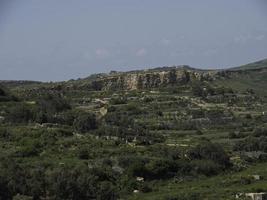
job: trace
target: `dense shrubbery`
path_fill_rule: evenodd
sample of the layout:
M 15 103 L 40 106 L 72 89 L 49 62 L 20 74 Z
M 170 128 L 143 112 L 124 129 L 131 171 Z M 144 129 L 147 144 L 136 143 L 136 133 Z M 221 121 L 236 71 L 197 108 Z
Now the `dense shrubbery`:
M 11 200 L 13 196 L 18 194 L 30 197 L 34 199 L 41 199 L 41 197 L 63 200 L 68 199 L 76 200 L 85 199 L 92 199 L 113 200 L 118 198 L 118 193 L 116 187 L 116 177 L 113 172 L 103 168 L 98 168 L 90 169 L 86 166 L 82 166 L 73 168 L 64 166 L 59 168 L 54 169 L 47 174 L 45 171 L 44 167 L 39 167 L 33 168 L 30 166 L 22 166 L 11 160 L 4 159 L 0 163 L 0 199 Z
M 156 159 L 154 156 L 148 157 L 120 157 L 119 162 L 120 166 L 127 169 L 127 174 L 131 177 L 135 177 L 139 176 L 143 177 L 147 180 L 163 179 L 167 179 L 172 177 L 187 176 L 195 176 L 201 174 L 208 176 L 215 175 L 231 167 L 229 157 L 219 145 L 205 142 L 191 149 L 188 153 L 187 158 L 180 158 L 181 154 L 175 150 L 166 149 L 158 148 L 153 150 L 153 155 L 160 155 L 160 157 Z
M 74 113 L 70 111 L 68 113 L 67 111 L 71 108 L 64 98 L 58 95 L 45 95 L 43 96 L 38 98 L 37 102 L 32 104 L 28 104 L 20 102 L 14 103 L 14 105 L 8 108 L 7 109 L 5 116 L 6 114 L 6 119 L 5 121 L 13 123 L 27 123 L 31 122 L 44 123 L 59 123 L 63 124 L 72 125 L 74 117 Z M 66 112 L 63 115 L 59 115 L 64 111 Z
M 208 142 L 204 142 L 189 150 L 188 155 L 190 159 L 205 160 L 210 160 L 222 167 L 224 169 L 228 168 L 230 165 L 230 161 L 229 157 L 221 146 L 217 144 L 215 144 Z
M 36 103 L 37 105 L 36 109 L 36 113 L 35 120 L 40 123 L 54 122 L 55 120 L 55 114 L 69 109 L 71 108 L 70 106 L 65 99 L 58 94 L 47 94 L 38 98 L 38 99 Z
M 0 85 L 0 96 L 6 96 L 6 92 Z
M 194 95 L 201 97 L 205 97 L 215 95 L 224 95 L 228 93 L 231 93 L 232 95 L 233 91 L 232 88 L 218 87 L 214 87 L 209 84 L 201 82 L 194 82 L 192 85 L 192 90 Z
M 115 188 L 115 184 L 116 180 L 114 176 L 111 171 L 107 171 L 104 169 L 88 169 L 86 166 L 78 168 L 65 168 L 59 169 L 54 171 L 51 177 L 52 194 L 54 194 L 55 199 L 74 199 L 72 200 L 89 199 L 112 200 L 117 199 L 118 196 Z
M 196 193 L 191 193 L 191 192 L 189 193 L 184 193 L 177 195 L 171 195 L 166 197 L 165 200 L 197 200 L 201 199 L 200 194 Z
M 127 103 L 127 97 L 123 96 L 121 97 L 112 98 L 110 102 L 112 105 L 125 104 Z
M 241 151 L 260 151 L 267 152 L 267 137 L 264 137 L 262 136 L 258 138 L 254 137 L 248 137 L 243 140 L 240 141 L 235 144 L 234 149 L 234 150 Z
M 267 128 L 263 127 L 258 127 L 254 129 L 253 132 L 253 136 L 258 137 L 263 136 L 267 136 Z
M 84 133 L 89 131 L 92 130 L 96 129 L 97 127 L 96 115 L 93 113 L 80 113 L 76 118 L 73 123 L 74 128 L 78 131 Z
M 19 100 L 13 95 L 11 94 L 10 93 L 7 89 L 0 85 L 0 102 L 15 101 Z
M 39 110 L 46 113 L 55 113 L 63 111 L 71 108 L 70 106 L 65 99 L 58 94 L 48 94 L 41 96 L 37 101 L 37 105 Z
M 34 113 L 30 108 L 29 106 L 22 103 L 19 103 L 15 105 L 8 109 L 8 113 L 7 114 L 6 119 L 8 122 L 17 123 L 27 123 L 34 120 Z

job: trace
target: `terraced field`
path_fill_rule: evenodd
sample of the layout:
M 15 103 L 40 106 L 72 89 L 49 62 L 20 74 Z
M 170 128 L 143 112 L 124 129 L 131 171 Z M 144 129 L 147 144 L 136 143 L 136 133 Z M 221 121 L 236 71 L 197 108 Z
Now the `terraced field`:
M 142 78 L 144 88 L 128 90 L 123 89 L 113 90 L 106 89 L 110 86 L 120 82 L 105 83 L 105 76 L 101 77 L 100 83 L 106 85 L 101 89 L 92 87 L 99 83 L 96 76 L 87 79 L 57 83 L 2 83 L 0 97 L 0 199 L 143 199 L 179 200 L 184 199 L 234 199 L 237 194 L 253 192 L 267 192 L 267 124 L 266 69 L 262 66 L 251 71 L 251 67 L 239 68 L 223 72 L 198 71 L 190 68 L 177 69 L 183 76 L 171 81 L 166 78 L 168 73 L 175 75 L 173 68 L 168 69 L 164 68 L 166 77 L 158 87 L 146 88 L 156 83 L 150 77 L 157 77 L 159 69 L 149 71 L 149 75 L 143 74 L 133 76 Z M 112 80 L 123 81 L 120 75 L 112 76 Z M 259 175 L 258 181 L 254 175 Z

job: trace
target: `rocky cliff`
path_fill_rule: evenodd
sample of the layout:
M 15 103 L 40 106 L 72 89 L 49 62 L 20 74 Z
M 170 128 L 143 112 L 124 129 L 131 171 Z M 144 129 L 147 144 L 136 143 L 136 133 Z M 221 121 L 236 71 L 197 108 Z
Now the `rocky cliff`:
M 92 82 L 92 88 L 96 90 L 126 90 L 145 89 L 154 88 L 164 86 L 181 84 L 185 84 L 193 80 L 210 79 L 212 72 L 208 71 L 195 70 L 182 67 L 175 68 L 169 68 L 162 70 L 156 69 L 158 70 L 148 70 L 131 72 L 117 73 L 112 73 L 107 76 L 99 77 Z

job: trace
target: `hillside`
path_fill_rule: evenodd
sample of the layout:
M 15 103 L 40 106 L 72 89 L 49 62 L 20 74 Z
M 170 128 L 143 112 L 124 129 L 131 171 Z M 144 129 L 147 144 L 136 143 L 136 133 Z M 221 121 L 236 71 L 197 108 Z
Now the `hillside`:
M 239 67 L 228 69 L 221 72 L 223 73 L 219 73 L 220 77 L 220 79 L 215 83 L 220 84 L 221 84 L 232 88 L 238 90 L 252 89 L 259 94 L 263 95 L 267 95 L 267 61 L 266 59 L 264 60 L 249 64 Z
M 231 68 L 228 70 L 251 70 L 260 69 L 267 68 L 267 59 L 265 59 L 255 62 L 251 63 L 238 67 Z
M 237 90 L 252 89 L 260 93 L 266 93 L 267 87 L 260 87 L 267 83 L 267 59 L 239 67 L 220 70 L 207 70 L 192 68 L 188 66 L 167 67 L 127 72 L 113 72 L 109 74 L 99 74 L 86 79 L 82 79 L 75 84 L 95 90 L 124 90 L 145 89 L 163 87 L 170 85 L 177 85 L 182 84 L 187 81 L 212 81 L 216 84 L 230 86 Z
M 186 66 L 168 67 L 127 72 L 114 72 L 107 74 L 98 74 L 82 79 L 63 82 L 47 83 L 28 82 L 24 84 L 17 82 L 7 83 L 3 82 L 0 91 L 0 131 L 0 199 L 75 199 L 101 199 L 106 200 L 125 199 L 186 200 L 203 199 L 216 200 L 235 199 L 236 194 L 255 192 L 267 192 L 267 126 L 266 67 L 263 61 L 243 67 L 220 70 L 200 70 Z M 239 198 L 245 199 L 244 195 Z
M 86 88 L 89 90 L 128 90 L 145 89 L 163 87 L 182 84 L 187 81 L 212 81 L 216 84 L 231 86 L 238 90 L 248 89 L 248 88 L 256 90 L 258 92 L 266 92 L 266 87 L 260 87 L 261 85 L 266 83 L 267 67 L 267 59 L 237 67 L 215 70 L 208 70 L 193 68 L 185 65 L 181 66 L 167 67 L 160 67 L 152 69 L 142 70 L 136 70 L 125 72 L 112 71 L 107 74 L 103 73 L 91 75 L 84 79 L 72 80 L 64 82 L 45 83 L 34 81 L 0 81 L 0 84 L 4 85 L 7 87 L 14 88 L 18 87 L 22 88 L 25 87 L 34 88 L 35 86 L 46 87 L 51 87 L 60 86 L 68 88 L 74 87 L 77 88 Z

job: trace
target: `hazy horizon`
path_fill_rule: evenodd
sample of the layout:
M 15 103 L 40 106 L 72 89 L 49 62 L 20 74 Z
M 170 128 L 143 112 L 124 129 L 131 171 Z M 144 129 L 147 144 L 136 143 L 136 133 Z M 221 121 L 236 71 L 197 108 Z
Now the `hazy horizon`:
M 267 8 L 267 2 L 263 0 L 238 0 L 234 1 L 208 0 L 199 1 L 195 0 L 182 0 L 178 1 L 172 0 L 146 0 L 142 1 L 118 0 L 94 0 L 90 1 L 82 0 L 60 0 L 56 1 L 50 0 L 43 1 L 39 0 L 0 0 L 0 80 L 25 80 L 58 81 L 74 79 L 96 73 L 107 72 L 112 70 L 125 71 L 176 65 L 189 65 L 196 68 L 207 68 L 211 69 L 233 67 L 267 58 L 267 16 L 265 12 Z

